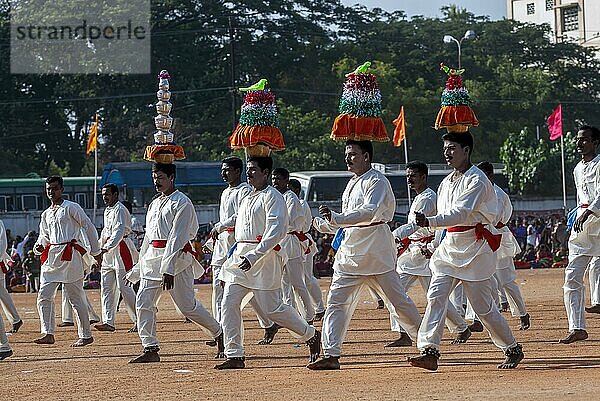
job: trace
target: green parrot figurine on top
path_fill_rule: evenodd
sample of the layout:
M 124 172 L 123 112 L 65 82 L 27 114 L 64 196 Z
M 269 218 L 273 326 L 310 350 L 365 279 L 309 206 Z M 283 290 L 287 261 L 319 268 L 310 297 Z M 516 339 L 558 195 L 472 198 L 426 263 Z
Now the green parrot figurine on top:
M 241 90 L 239 91 L 246 92 L 260 90 L 264 90 L 267 83 L 268 82 L 267 79 L 261 79 L 261 80 L 254 84 L 248 87 L 238 89 Z

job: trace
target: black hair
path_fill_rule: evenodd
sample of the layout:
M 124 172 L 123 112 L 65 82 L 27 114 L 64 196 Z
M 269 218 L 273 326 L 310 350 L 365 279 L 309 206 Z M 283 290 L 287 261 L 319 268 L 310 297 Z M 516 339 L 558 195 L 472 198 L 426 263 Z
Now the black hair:
M 299 180 L 293 178 L 289 180 L 288 185 L 289 188 L 295 191 L 296 190 L 300 191 L 301 189 L 301 184 Z
M 425 175 L 428 175 L 428 165 L 423 162 L 416 160 L 417 161 L 412 161 L 406 164 L 406 169 L 411 169 Z
M 120 201 L 126 208 L 129 212 L 131 215 L 133 212 L 133 207 L 131 202 L 127 200 Z
M 240 157 L 234 156 L 229 156 L 231 157 L 227 157 L 221 161 L 224 164 L 226 164 L 237 170 L 242 170 L 243 166 L 243 162 Z
M 278 175 L 282 177 L 284 179 L 289 179 L 290 174 L 288 170 L 284 168 L 280 167 L 277 168 L 276 168 L 272 171 L 272 175 Z
M 269 156 L 252 156 L 247 159 L 247 163 L 251 162 L 255 162 L 261 170 L 263 170 L 268 169 L 270 173 L 273 169 L 273 159 Z
M 466 133 L 460 133 L 448 132 L 442 136 L 442 140 L 458 143 L 462 148 L 469 147 L 469 158 L 473 152 L 473 137 L 471 133 L 467 131 Z
M 346 146 L 353 145 L 357 145 L 363 152 L 364 153 L 368 153 L 370 158 L 369 161 L 372 162 L 373 160 L 373 146 L 371 141 L 363 141 L 347 140 L 346 142 Z
M 488 161 L 483 161 L 479 163 L 478 162 L 477 167 L 481 170 L 485 173 L 485 174 L 489 176 L 493 175 L 494 171 L 494 168 L 492 164 Z
M 51 177 L 47 177 L 45 181 L 46 184 L 50 184 L 56 182 L 61 186 L 59 187 L 64 187 L 64 182 L 62 177 L 60 176 L 49 176 Z
M 103 184 L 102 189 L 109 189 L 111 193 L 119 193 L 119 190 L 116 184 L 110 183 L 108 183 L 104 185 Z
M 152 166 L 152 172 L 162 172 L 166 174 L 168 176 L 175 176 L 176 174 L 176 168 L 175 164 L 154 163 Z
M 584 125 L 580 127 L 579 126 L 579 131 L 588 131 L 588 129 L 591 133 L 591 136 L 593 141 L 600 141 L 600 129 L 594 126 L 588 125 Z

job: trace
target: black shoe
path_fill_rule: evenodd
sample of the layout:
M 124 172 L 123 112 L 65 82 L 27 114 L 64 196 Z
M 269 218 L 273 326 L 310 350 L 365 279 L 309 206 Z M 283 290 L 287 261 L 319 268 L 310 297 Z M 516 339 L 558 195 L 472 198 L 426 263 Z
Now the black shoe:
M 130 362 L 127 363 L 151 363 L 160 362 L 159 349 L 158 347 L 151 347 L 153 348 L 144 349 L 144 352 L 140 355 L 128 361 Z
M 588 337 L 587 331 L 582 329 L 573 329 L 575 330 L 569 332 L 567 336 L 559 341 L 559 343 L 566 344 L 570 344 L 577 341 L 581 341 L 587 339 Z
M 321 321 L 323 319 L 325 312 L 326 311 L 323 311 L 315 313 L 314 321 Z
M 384 347 L 408 347 L 412 346 L 413 342 L 411 338 L 409 337 L 407 333 L 403 332 L 401 332 L 399 338 L 385 345 Z
M 100 322 L 101 321 L 94 319 L 92 319 L 89 321 L 90 325 L 91 325 L 95 324 Z
M 497 366 L 500 369 L 512 369 L 517 367 L 520 362 L 524 359 L 524 354 L 522 350 L 522 346 L 518 343 L 516 346 L 505 351 L 505 355 L 506 357 L 503 363 Z
M 62 322 L 58 324 L 57 323 L 57 327 L 72 327 L 76 325 L 72 322 Z
M 258 342 L 258 345 L 267 345 L 271 344 L 276 334 L 281 327 L 277 324 L 275 323 L 270 327 L 266 328 L 265 331 L 264 336 L 262 340 Z
M 456 337 L 451 343 L 452 345 L 466 343 L 467 341 L 471 336 L 471 331 L 468 326 L 467 329 L 462 332 L 458 333 Z
M 76 342 L 71 345 L 71 347 L 82 347 L 93 343 L 93 337 L 88 337 L 90 338 L 79 338 Z
M 310 354 L 309 359 L 309 363 L 311 363 L 315 362 L 319 358 L 321 349 L 321 332 L 317 330 L 315 330 L 315 334 L 305 343 L 309 346 Z
M 214 347 L 217 346 L 217 341 L 215 340 L 209 340 L 204 343 L 208 346 Z
M 416 357 L 409 357 L 408 360 L 411 366 L 418 367 L 429 370 L 434 371 L 438 370 L 438 362 L 440 355 L 439 351 L 434 348 L 425 348 L 422 352 L 420 356 Z
M 585 311 L 588 313 L 600 313 L 600 305 L 598 304 L 597 304 L 590 307 L 585 307 Z
M 0 351 L 0 360 L 3 360 L 13 355 L 13 351 L 12 350 L 8 350 L 6 351 Z
M 221 359 L 225 358 L 224 349 L 224 337 L 222 332 L 216 339 L 215 337 L 215 341 L 217 344 L 217 352 L 215 356 L 215 359 Z
M 17 322 L 13 324 L 12 328 L 13 329 L 9 332 L 13 334 L 18 332 L 18 331 L 23 324 L 23 323 L 22 319 Z
M 471 332 L 482 332 L 484 331 L 484 327 L 480 320 L 474 320 L 472 324 L 468 326 Z
M 530 328 L 530 316 L 528 313 L 525 315 L 520 317 L 520 322 L 519 330 L 526 330 Z
M 507 302 L 502 302 L 500 306 L 500 312 L 508 312 L 509 310 L 509 303 Z
M 243 357 L 231 357 L 233 358 L 228 358 L 222 363 L 215 366 L 214 369 L 220 370 L 233 369 L 241 369 L 245 368 L 245 358 Z
M 311 370 L 339 370 L 340 368 L 339 357 L 326 356 L 322 358 L 308 364 L 307 368 Z
M 377 309 L 384 309 L 385 305 L 384 301 L 380 299 L 377 302 L 378 306 L 377 304 Z

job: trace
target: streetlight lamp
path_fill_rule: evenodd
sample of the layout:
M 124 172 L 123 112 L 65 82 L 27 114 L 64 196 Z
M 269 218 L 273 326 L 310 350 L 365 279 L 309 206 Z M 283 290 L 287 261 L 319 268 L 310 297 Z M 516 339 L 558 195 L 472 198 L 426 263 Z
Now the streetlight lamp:
M 475 39 L 476 35 L 476 33 L 475 32 L 471 30 L 467 30 L 464 35 L 460 40 L 460 41 L 450 35 L 444 35 L 443 39 L 444 43 L 451 43 L 452 41 L 456 42 L 456 43 L 458 47 L 458 67 L 460 70 L 461 66 L 461 47 L 462 41 L 466 39 L 469 40 Z

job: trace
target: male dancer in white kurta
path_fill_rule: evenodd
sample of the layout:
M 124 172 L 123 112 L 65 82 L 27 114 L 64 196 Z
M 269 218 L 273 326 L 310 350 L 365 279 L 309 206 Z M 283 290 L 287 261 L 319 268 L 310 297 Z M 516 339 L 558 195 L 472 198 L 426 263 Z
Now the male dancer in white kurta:
M 190 241 L 194 239 L 199 227 L 194 206 L 188 197 L 175 188 L 176 168 L 174 164 L 161 164 L 155 163 L 152 168 L 152 176 L 155 188 L 161 194 L 151 202 L 146 217 L 146 232 L 140 252 L 139 261 L 128 274 L 127 279 L 131 282 L 141 282 L 136 299 L 136 306 L 138 333 L 144 348 L 144 353 L 128 362 L 133 363 L 159 362 L 159 344 L 156 334 L 156 305 L 162 290 L 167 290 L 176 306 L 184 316 L 207 330 L 218 344 L 217 358 L 222 357 L 222 331 L 219 324 L 195 297 L 194 290 L 194 279 L 202 274 L 203 270 L 195 257 L 195 252 Z
M 493 184 L 498 202 L 498 213 L 496 227 L 502 235 L 502 239 L 500 247 L 497 252 L 497 258 L 498 262 L 495 276 L 498 283 L 499 290 L 506 294 L 507 300 L 511 310 L 512 316 L 519 317 L 521 323 L 519 327 L 520 330 L 526 330 L 530 328 L 530 317 L 528 313 L 520 290 L 516 280 L 516 270 L 514 264 L 514 256 L 522 252 L 514 236 L 507 225 L 511 217 L 513 209 L 509 196 L 497 185 L 493 181 L 494 175 L 493 166 L 489 161 L 479 162 L 478 167 L 483 171 Z
M 214 244 L 212 252 L 211 266 L 213 274 L 212 293 L 212 310 L 213 316 L 217 321 L 221 322 L 221 302 L 223 294 L 223 289 L 222 282 L 219 278 L 221 268 L 227 257 L 229 251 L 235 242 L 235 236 L 234 232 L 237 213 L 242 200 L 252 191 L 251 186 L 245 182 L 241 182 L 241 175 L 243 167 L 243 163 L 241 159 L 237 157 L 229 157 L 222 160 L 221 174 L 228 187 L 222 192 L 220 200 L 219 217 L 219 222 L 216 223 L 210 234 Z
M 303 305 L 297 304 L 296 309 L 302 308 L 304 309 L 301 313 L 309 323 L 313 323 L 315 310 L 309 293 L 304 280 L 304 252 L 306 248 L 302 243 L 307 240 L 303 231 L 305 223 L 304 211 L 296 194 L 288 188 L 289 176 L 289 171 L 284 168 L 277 168 L 273 170 L 272 177 L 273 186 L 283 195 L 286 205 L 289 219 L 288 232 L 280 244 L 283 253 L 285 252 L 286 259 L 284 267 L 282 286 L 283 290 L 283 299 L 286 304 L 294 306 L 294 294 L 301 299 Z
M 393 231 L 395 238 L 401 245 L 397 261 L 396 268 L 403 286 L 407 292 L 417 280 L 426 293 L 431 279 L 431 272 L 429 268 L 429 259 L 433 248 L 427 249 L 434 239 L 434 232 L 428 228 L 419 227 L 415 222 L 416 212 L 420 212 L 428 216 L 434 216 L 437 210 L 436 205 L 437 198 L 436 194 L 432 189 L 427 187 L 428 168 L 426 164 L 418 161 L 414 161 L 407 164 L 406 169 L 406 176 L 409 189 L 415 191 L 416 195 L 410 207 L 406 224 Z M 457 337 L 453 340 L 453 344 L 465 343 L 472 335 L 465 321 L 450 302 L 448 308 L 446 323 L 452 333 L 457 333 Z M 394 310 L 390 308 L 391 330 L 400 333 L 400 337 L 394 341 L 386 345 L 386 347 L 393 347 L 412 346 L 412 341 L 400 324 Z
M 234 250 L 223 266 L 220 277 L 225 283 L 222 305 L 222 318 L 225 342 L 225 353 L 227 360 L 214 369 L 240 369 L 245 367 L 243 339 L 243 325 L 241 313 L 242 300 L 251 293 L 268 318 L 279 325 L 289 330 L 310 346 L 310 361 L 316 360 L 320 353 L 320 333 L 307 323 L 294 308 L 284 303 L 282 299 L 281 284 L 283 262 L 279 245 L 288 232 L 288 219 L 285 201 L 281 193 L 267 183 L 274 163 L 270 157 L 250 157 L 247 162 L 247 179 L 254 189 L 241 203 L 236 221 L 235 234 L 236 242 Z
M 341 228 L 343 238 L 336 254 L 333 267 L 334 273 L 327 301 L 327 307 L 323 322 L 323 346 L 325 357 L 316 362 L 308 365 L 308 369 L 321 370 L 340 369 L 339 360 L 342 344 L 352 315 L 356 307 L 362 287 L 371 286 L 381 295 L 387 297 L 399 317 L 400 324 L 405 328 L 411 338 L 415 338 L 421 318 L 416 307 L 405 291 L 395 270 L 396 264 L 396 247 L 388 223 L 393 219 L 396 203 L 390 183 L 383 174 L 371 168 L 373 149 L 371 141 L 346 141 L 345 159 L 348 170 L 354 173 L 342 195 L 342 212 L 337 213 L 322 205 L 318 210 L 324 218 L 316 217 L 313 223 L 316 229 L 325 233 L 334 233 Z
M 8 271 L 8 263 L 11 259 L 9 255 L 6 252 L 8 247 L 8 243 L 5 227 L 2 221 L 0 219 L 0 303 L 6 316 L 12 325 L 11 333 L 17 333 L 19 329 L 23 324 L 23 322 L 11 297 L 6 288 L 6 284 L 5 275 Z M 0 345 L 0 350 L 2 349 Z
M 314 320 L 319 322 L 323 318 L 325 311 L 321 290 L 318 281 L 313 272 L 314 266 L 314 257 L 318 251 L 315 241 L 309 232 L 312 226 L 313 216 L 309 204 L 305 200 L 300 198 L 301 190 L 301 186 L 299 181 L 295 179 L 289 179 L 288 187 L 299 197 L 303 212 L 304 221 L 302 233 L 306 238 L 302 243 L 304 250 L 304 281 L 310 295 L 315 311 Z
M 584 308 L 584 299 L 585 289 L 583 281 L 586 269 L 600 269 L 600 157 L 597 153 L 597 148 L 600 143 L 600 131 L 597 127 L 582 126 L 577 133 L 577 150 L 583 159 L 574 168 L 574 178 L 577 191 L 578 206 L 576 212 L 576 217 L 569 240 L 569 262 L 565 270 L 564 295 L 564 301 L 569 323 L 569 334 L 559 342 L 566 344 L 581 340 L 585 340 L 588 336 Z
M 448 164 L 455 170 L 443 180 L 438 190 L 437 215 L 428 218 L 423 213 L 416 212 L 416 223 L 420 226 L 447 230 L 446 235 L 432 255 L 430 265 L 433 274 L 427 296 L 428 300 L 426 311 L 419 329 L 417 346 L 422 353 L 419 357 L 408 358 L 411 365 L 431 370 L 437 370 L 440 344 L 444 326 L 449 295 L 457 284 L 462 281 L 465 294 L 471 302 L 475 312 L 488 330 L 491 338 L 495 344 L 505 352 L 506 359 L 498 368 L 515 368 L 523 358 L 521 346 L 517 343 L 507 323 L 492 300 L 491 279 L 496 270 L 496 251 L 500 245 L 501 237 L 494 226 L 497 218 L 497 202 L 493 185 L 481 170 L 471 164 L 470 157 L 473 147 L 473 137 L 468 133 L 449 133 L 444 135 L 444 156 Z
M 55 305 L 54 300 L 58 286 L 62 283 L 69 302 L 77 314 L 77 320 L 79 339 L 72 346 L 76 347 L 91 344 L 93 340 L 90 328 L 89 316 L 83 286 L 84 271 L 83 264 L 83 256 L 87 251 L 78 240 L 79 236 L 84 236 L 90 248 L 90 252 L 95 258 L 100 253 L 97 233 L 96 229 L 81 207 L 76 203 L 62 199 L 62 193 L 64 189 L 62 178 L 56 176 L 46 178 L 46 193 L 51 202 L 51 206 L 42 213 L 38 239 L 33 250 L 39 255 L 42 263 L 41 268 L 40 285 L 37 301 L 38 311 L 40 318 L 42 336 L 33 342 L 40 344 L 54 344 L 55 314 Z
M 6 359 L 11 356 L 13 352 L 10 346 L 5 330 L 3 319 L 0 316 L 0 360 Z M 4 272 L 5 267 L 10 259 L 9 255 L 6 253 L 7 245 L 7 238 L 5 229 L 1 220 L 0 223 L 0 268 Z M 2 280 L 2 284 L 4 287 L 4 273 L 0 274 L 0 279 Z
M 106 184 L 102 189 L 102 196 L 106 206 L 104 213 L 104 225 L 100 238 L 101 254 L 102 258 L 101 273 L 102 324 L 94 325 L 96 330 L 115 332 L 115 318 L 119 293 L 123 298 L 123 302 L 130 318 L 134 324 L 130 331 L 135 331 L 136 318 L 135 305 L 136 295 L 132 287 L 127 285 L 125 276 L 138 261 L 138 252 L 129 236 L 132 232 L 131 227 L 131 215 L 125 206 L 119 200 L 119 190 L 115 184 Z

